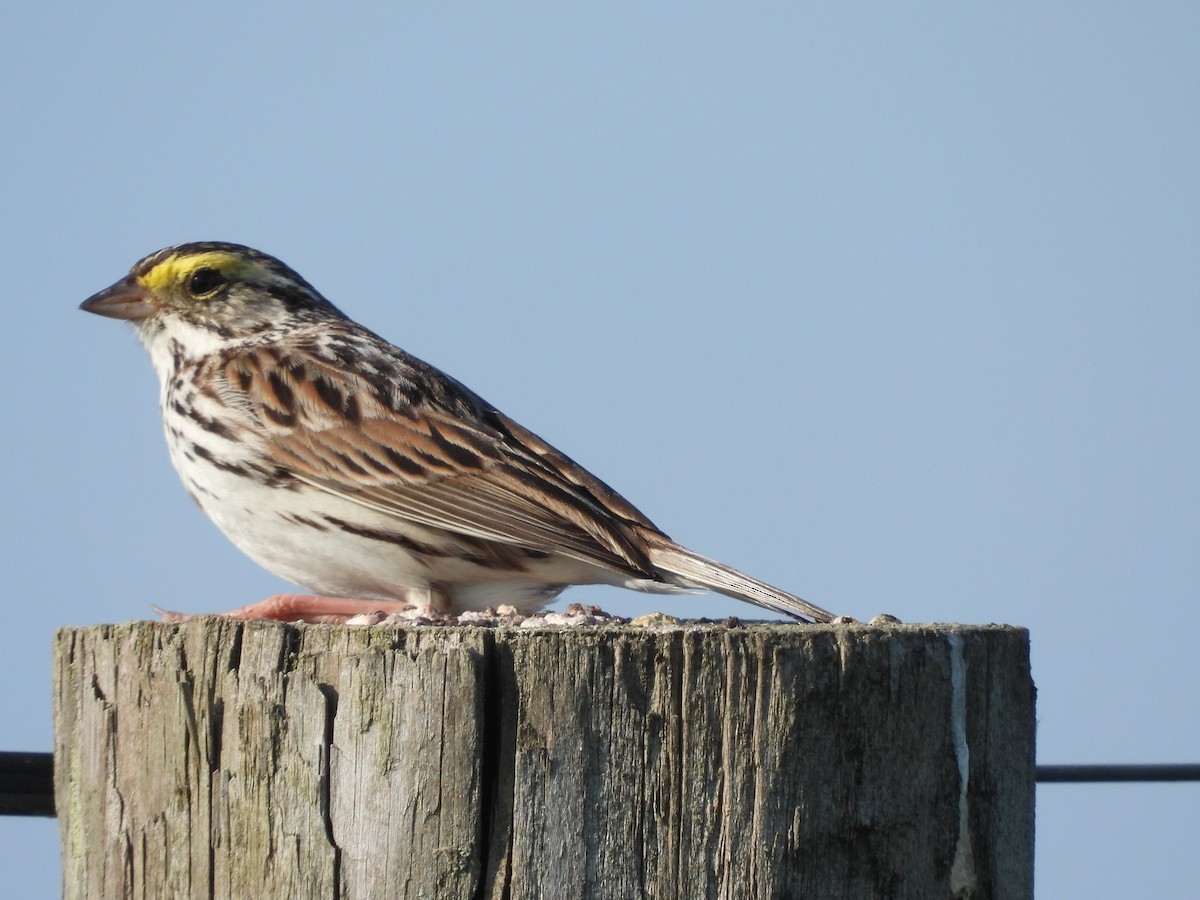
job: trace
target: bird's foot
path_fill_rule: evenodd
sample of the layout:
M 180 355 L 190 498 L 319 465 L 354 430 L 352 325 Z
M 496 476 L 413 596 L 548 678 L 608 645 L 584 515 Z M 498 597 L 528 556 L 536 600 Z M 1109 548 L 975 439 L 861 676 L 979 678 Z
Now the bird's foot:
M 434 602 L 420 604 L 407 601 L 394 601 L 295 594 L 277 594 L 259 602 L 215 615 L 238 620 L 268 620 L 322 624 L 374 624 L 392 616 L 408 619 L 428 618 L 436 620 L 445 616 L 435 598 L 431 597 Z M 188 621 L 197 615 L 163 610 L 152 606 L 164 622 L 175 623 Z

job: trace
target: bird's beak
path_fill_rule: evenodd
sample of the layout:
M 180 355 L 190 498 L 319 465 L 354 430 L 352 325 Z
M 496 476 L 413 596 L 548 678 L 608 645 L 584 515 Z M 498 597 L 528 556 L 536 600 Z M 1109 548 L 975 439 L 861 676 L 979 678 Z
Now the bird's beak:
M 80 309 L 103 316 L 119 319 L 137 321 L 151 317 L 159 311 L 162 306 L 156 299 L 132 274 L 107 288 L 93 295 L 80 305 Z

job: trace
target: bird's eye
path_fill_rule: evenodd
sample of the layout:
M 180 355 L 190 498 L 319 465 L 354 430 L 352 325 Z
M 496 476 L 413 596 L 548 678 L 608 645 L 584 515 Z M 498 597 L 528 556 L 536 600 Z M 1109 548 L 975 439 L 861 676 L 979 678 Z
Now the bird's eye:
M 200 267 L 192 274 L 187 285 L 188 291 L 194 296 L 201 296 L 211 293 L 223 285 L 227 280 L 223 274 L 216 269 L 205 267 Z

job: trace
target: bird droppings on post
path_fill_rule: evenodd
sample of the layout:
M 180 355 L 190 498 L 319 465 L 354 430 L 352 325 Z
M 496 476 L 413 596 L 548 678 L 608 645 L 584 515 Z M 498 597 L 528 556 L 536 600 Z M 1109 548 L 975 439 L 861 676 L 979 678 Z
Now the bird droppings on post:
M 950 728 L 959 777 L 958 804 L 958 835 L 949 882 L 953 897 L 970 897 L 974 892 L 978 884 L 970 828 L 970 752 L 967 734 L 967 675 L 961 634 L 951 632 L 946 636 L 949 645 L 951 698 L 950 705 Z

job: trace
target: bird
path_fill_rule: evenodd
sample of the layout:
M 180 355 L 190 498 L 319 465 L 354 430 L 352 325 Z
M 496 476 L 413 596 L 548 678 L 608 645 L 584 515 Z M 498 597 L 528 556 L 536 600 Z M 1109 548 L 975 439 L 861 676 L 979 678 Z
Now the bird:
M 281 594 L 220 614 L 235 618 L 344 623 L 365 614 L 385 615 L 415 609 L 453 615 L 505 605 L 524 611 L 540 610 L 571 584 L 609 584 L 651 593 L 714 591 L 801 621 L 828 622 L 836 618 L 827 610 L 679 545 L 607 484 L 453 378 L 380 337 L 346 316 L 295 271 L 271 255 L 231 242 L 195 242 L 166 247 L 138 261 L 126 276 L 81 303 L 84 311 L 129 322 L 148 353 L 159 381 L 161 415 L 171 460 L 191 498 L 238 548 L 267 570 L 313 594 Z

